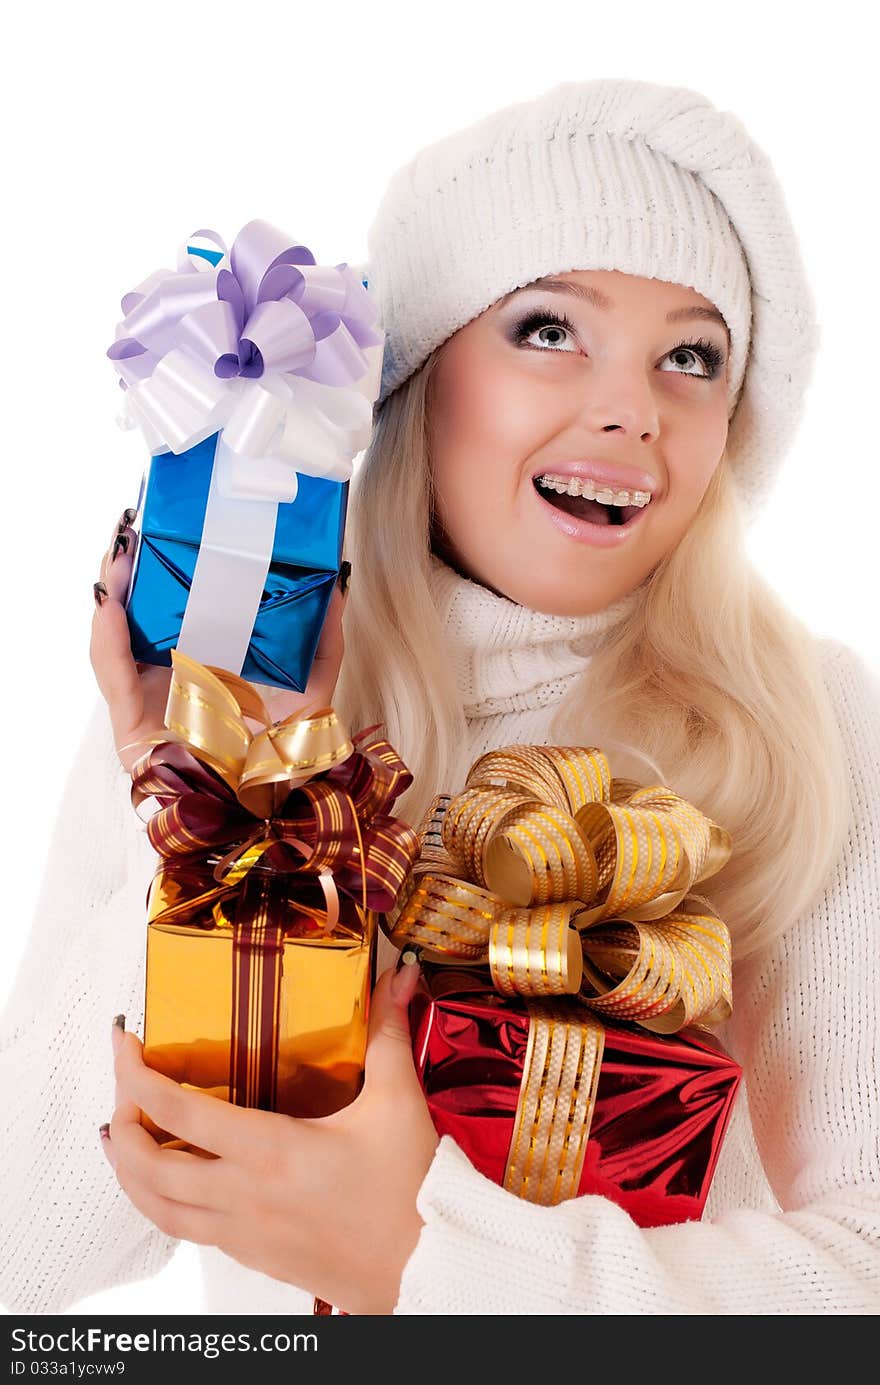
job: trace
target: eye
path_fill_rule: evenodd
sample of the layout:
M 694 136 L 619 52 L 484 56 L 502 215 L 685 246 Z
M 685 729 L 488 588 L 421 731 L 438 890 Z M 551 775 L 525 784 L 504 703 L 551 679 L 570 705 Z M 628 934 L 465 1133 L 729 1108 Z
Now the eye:
M 560 350 L 557 342 L 564 332 L 574 336 L 575 330 L 574 325 L 566 314 L 559 315 L 552 310 L 534 310 L 516 324 L 513 340 L 518 344 L 522 343 L 530 336 L 547 327 L 555 339 L 547 343 L 553 350 Z
M 682 355 L 694 357 L 702 361 L 706 369 L 706 373 L 694 378 L 715 379 L 722 367 L 725 359 L 724 354 L 715 343 L 707 339 L 702 338 L 694 342 L 682 341 L 668 353 L 667 359 L 678 356 L 680 365 Z M 680 373 L 691 374 L 689 370 Z
M 566 314 L 560 315 L 551 309 L 539 309 L 531 312 L 515 325 L 513 340 L 518 345 L 527 342 L 528 338 L 549 328 L 549 338 L 545 337 L 543 346 L 535 348 L 570 354 L 568 350 L 558 344 L 567 334 L 574 337 L 576 329 Z M 700 374 L 691 369 L 680 369 L 672 372 L 691 376 L 696 379 L 715 379 L 724 365 L 725 355 L 715 343 L 704 338 L 694 341 L 682 341 L 672 348 L 664 359 L 676 358 L 680 366 L 688 366 L 687 356 L 703 363 L 704 371 Z

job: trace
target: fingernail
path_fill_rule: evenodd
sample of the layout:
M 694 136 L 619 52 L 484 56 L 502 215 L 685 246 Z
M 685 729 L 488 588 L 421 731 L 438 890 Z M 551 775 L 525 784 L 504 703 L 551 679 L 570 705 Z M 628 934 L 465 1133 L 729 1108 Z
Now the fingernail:
M 407 944 L 401 952 L 390 985 L 390 993 L 393 1000 L 400 1006 L 407 1008 L 418 986 L 421 969 L 419 964 L 422 952 L 419 947 Z
M 103 1154 L 108 1163 L 112 1168 L 116 1169 L 117 1159 L 116 1152 L 113 1145 L 108 1124 L 105 1124 L 99 1127 L 100 1145 Z
M 98 607 L 102 606 L 104 600 L 107 598 L 108 594 L 106 587 L 102 581 L 98 581 L 93 584 L 93 592 L 95 601 Z
M 118 533 L 114 540 L 111 562 L 115 560 L 120 552 L 127 552 L 129 545 L 129 538 L 127 534 L 123 533 Z
M 338 579 L 337 580 L 343 595 L 346 595 L 349 587 L 351 576 L 351 564 L 347 559 L 341 563 Z
M 395 967 L 395 972 L 400 972 L 404 967 L 411 966 L 419 966 L 423 953 L 421 948 L 414 944 L 406 944 L 399 954 Z
M 114 1052 L 118 1050 L 125 1028 L 125 1014 L 118 1014 L 113 1019 L 111 1032 L 111 1036 Z
M 124 510 L 117 526 L 117 532 L 121 534 L 128 527 L 132 525 L 137 515 L 137 510 L 129 507 Z

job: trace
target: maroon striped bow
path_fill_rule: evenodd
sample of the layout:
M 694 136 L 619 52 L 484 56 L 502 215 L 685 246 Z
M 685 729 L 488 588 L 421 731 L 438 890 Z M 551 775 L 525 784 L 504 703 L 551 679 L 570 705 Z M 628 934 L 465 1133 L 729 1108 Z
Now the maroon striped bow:
M 171 735 L 144 754 L 132 768 L 132 800 L 136 807 L 151 797 L 159 806 L 146 825 L 151 845 L 167 860 L 211 857 L 216 899 L 229 894 L 255 865 L 275 873 L 308 877 L 324 891 L 328 930 L 337 922 L 339 890 L 358 900 L 364 909 L 388 912 L 421 850 L 417 831 L 388 811 L 413 777 L 377 725 L 350 738 L 331 707 L 293 716 L 274 725 L 254 688 L 232 674 L 198 664 L 176 651 L 165 721 Z M 255 735 L 247 727 L 246 716 L 262 721 L 265 730 Z M 185 915 L 191 913 L 185 900 L 179 903 Z M 198 907 L 212 903 L 202 894 Z

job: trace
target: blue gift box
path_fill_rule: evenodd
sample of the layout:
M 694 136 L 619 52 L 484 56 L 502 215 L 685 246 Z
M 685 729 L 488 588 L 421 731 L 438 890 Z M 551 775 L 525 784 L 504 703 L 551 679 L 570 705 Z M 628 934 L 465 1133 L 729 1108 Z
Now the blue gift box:
M 278 505 L 272 556 L 243 667 L 231 670 L 249 681 L 304 692 L 341 562 L 349 483 L 299 474 L 296 499 Z M 177 646 L 201 542 L 218 434 L 181 454 L 164 453 L 151 457 L 139 505 L 139 537 L 127 604 L 127 613 L 134 658 L 143 663 L 171 666 L 171 650 Z M 223 602 L 223 591 L 216 592 L 217 602 Z

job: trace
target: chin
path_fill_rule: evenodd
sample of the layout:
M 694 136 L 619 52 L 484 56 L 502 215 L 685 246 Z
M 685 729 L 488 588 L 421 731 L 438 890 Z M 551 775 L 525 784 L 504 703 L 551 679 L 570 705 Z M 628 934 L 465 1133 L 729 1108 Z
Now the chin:
M 562 617 L 583 617 L 599 613 L 625 595 L 625 591 L 591 592 L 588 582 L 573 580 L 570 574 L 551 577 L 545 574 L 538 580 L 531 578 L 521 565 L 512 571 L 477 568 L 448 546 L 435 541 L 433 547 L 435 554 L 462 576 L 499 596 L 538 613 Z M 535 558 L 536 566 L 541 567 L 541 558 Z
M 553 616 L 568 617 L 587 616 L 601 611 L 618 597 L 605 598 L 597 597 L 591 600 L 584 592 L 572 592 L 570 584 L 562 586 L 545 582 L 538 583 L 523 581 L 521 574 L 506 582 L 500 579 L 493 584 L 481 579 L 483 585 L 512 601 L 536 612 Z
M 625 594 L 623 590 L 597 590 L 587 579 L 553 578 L 545 574 L 538 578 L 520 570 L 508 575 L 508 581 L 499 574 L 495 587 L 511 600 L 530 609 L 544 614 L 563 617 L 583 617 L 599 613 Z

